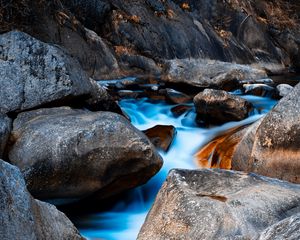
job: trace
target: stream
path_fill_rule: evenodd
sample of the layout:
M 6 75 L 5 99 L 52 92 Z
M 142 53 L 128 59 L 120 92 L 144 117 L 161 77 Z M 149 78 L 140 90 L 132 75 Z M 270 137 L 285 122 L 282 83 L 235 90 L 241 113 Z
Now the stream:
M 233 127 L 240 126 L 251 123 L 257 120 L 267 113 L 274 105 L 276 101 L 266 97 L 247 96 L 241 96 L 254 104 L 255 108 L 250 117 L 240 122 L 233 122 L 227 123 L 221 126 L 213 126 L 209 128 L 201 128 L 195 124 L 195 118 L 196 114 L 193 109 L 177 118 L 172 115 L 171 108 L 176 105 L 169 105 L 161 101 L 151 101 L 147 99 L 125 99 L 119 102 L 122 109 L 130 117 L 132 124 L 140 130 L 144 130 L 159 124 L 162 125 L 173 125 L 177 130 L 177 134 L 168 152 L 160 152 L 164 160 L 164 164 L 159 173 L 143 186 L 134 189 L 130 191 L 121 199 L 108 208 L 98 213 L 86 214 L 71 219 L 79 229 L 82 235 L 88 239 L 123 240 L 132 240 L 136 239 L 139 231 L 151 206 L 154 201 L 155 197 L 166 177 L 170 169 L 177 168 L 193 169 L 197 168 L 194 155 L 200 147 L 219 134 Z M 239 94 L 239 92 L 234 92 L 234 94 Z

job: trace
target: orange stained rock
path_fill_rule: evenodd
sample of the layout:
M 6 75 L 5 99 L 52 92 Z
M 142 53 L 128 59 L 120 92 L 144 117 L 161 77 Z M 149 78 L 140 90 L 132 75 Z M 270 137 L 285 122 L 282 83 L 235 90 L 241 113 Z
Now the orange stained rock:
M 212 168 L 231 169 L 231 162 L 234 151 L 236 146 L 239 142 L 243 136 L 243 131 L 247 126 L 243 126 L 241 127 L 237 127 L 230 129 L 225 133 L 221 135 L 216 137 L 208 143 L 197 152 L 195 156 L 197 164 L 200 168 Z
M 190 7 L 188 3 L 182 3 L 181 6 L 182 9 L 186 10 L 190 10 Z
M 138 23 L 136 24 L 140 23 L 141 19 L 140 17 L 136 15 L 131 15 L 133 16 L 129 16 L 128 19 L 130 21 L 134 23 Z

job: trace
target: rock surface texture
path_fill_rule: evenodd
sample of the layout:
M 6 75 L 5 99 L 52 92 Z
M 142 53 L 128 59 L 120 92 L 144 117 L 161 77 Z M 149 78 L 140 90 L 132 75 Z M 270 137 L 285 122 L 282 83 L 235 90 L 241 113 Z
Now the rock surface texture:
M 143 131 L 153 144 L 154 146 L 165 151 L 166 152 L 168 151 L 175 137 L 177 132 L 175 127 L 171 125 L 157 125 L 149 129 Z
M 300 83 L 293 90 L 292 92 L 282 99 L 279 102 L 263 119 L 261 123 L 252 128 L 243 138 L 237 146 L 232 159 L 232 167 L 234 170 L 238 170 L 250 172 L 255 172 L 262 175 L 274 177 L 296 183 L 300 183 L 300 153 L 299 149 L 300 139 L 300 100 L 299 96 L 300 92 Z
M 298 213 L 279 222 L 271 226 L 265 230 L 261 234 L 258 239 L 259 240 L 283 240 L 281 239 L 295 240 L 300 239 L 300 213 Z
M 11 162 L 19 167 L 24 175 L 29 191 L 38 198 L 80 198 L 97 192 L 98 198 L 104 198 L 144 183 L 152 177 L 162 167 L 162 160 L 146 136 L 135 128 L 123 117 L 117 114 L 108 112 L 92 112 L 81 110 L 74 110 L 67 107 L 42 109 L 19 114 L 13 125 L 13 130 L 11 139 L 12 143 L 9 153 L 9 158 Z
M 4 240 L 13 239 L 19 240 L 26 239 L 39 240 L 37 239 L 54 240 L 78 240 L 85 239 L 80 236 L 78 231 L 70 221 L 64 214 L 57 210 L 55 206 L 34 199 L 27 190 L 25 182 L 21 173 L 18 168 L 0 160 L 0 223 L 1 221 L 0 230 L 0 238 Z
M 11 119 L 6 116 L 6 114 L 0 113 L 0 157 L 1 159 L 3 157 L 3 153 L 5 149 L 7 141 L 9 137 L 11 131 L 12 123 Z
M 231 94 L 221 90 L 206 89 L 202 92 L 201 92 L 194 97 L 194 102 L 197 114 L 198 120 L 210 123 L 222 123 L 232 121 L 239 121 L 244 119 L 248 117 L 249 113 L 253 107 L 251 103 L 240 97 L 232 95 Z
M 164 60 L 177 59 L 215 59 L 226 62 L 235 62 L 241 64 L 256 63 L 267 68 L 272 65 L 272 71 L 281 72 L 278 69 L 288 66 L 299 68 L 300 37 L 299 20 L 300 5 L 298 1 L 273 1 L 259 0 L 250 2 L 246 0 L 235 1 L 201 0 L 177 1 L 170 0 L 162 1 L 157 0 L 137 1 L 113 0 L 62 0 L 58 2 L 18 0 L 4 6 L 5 12 L 14 12 L 13 16 L 1 20 L 0 32 L 5 32 L 11 29 L 20 29 L 27 32 L 43 41 L 60 45 L 64 47 L 79 60 L 84 70 L 92 77 L 96 79 L 115 78 L 130 72 L 134 75 L 141 74 L 157 75 L 160 71 L 160 65 Z M 19 5 L 23 7 L 19 10 L 14 7 Z
M 163 80 L 168 83 L 181 84 L 185 84 L 196 87 L 203 88 L 214 88 L 228 90 L 234 89 L 241 85 L 239 81 L 246 80 L 255 80 L 264 78 L 267 76 L 264 70 L 254 68 L 250 66 L 218 61 L 205 59 L 177 59 L 173 60 L 166 61 L 164 70 L 162 76 Z
M 72 98 L 88 94 L 91 90 L 91 86 L 89 82 L 86 74 L 81 68 L 78 62 L 70 56 L 62 49 L 42 42 L 24 33 L 16 31 L 13 31 L 0 36 L 0 81 L 1 85 L 0 92 L 0 107 L 5 112 L 10 112 L 19 111 L 36 107 L 48 103 L 72 99 Z
M 300 185 L 293 184 L 252 174 L 249 175 L 244 173 L 221 170 L 214 170 L 205 169 L 201 170 L 172 170 L 157 196 L 154 204 L 138 236 L 138 240 L 163 239 L 255 239 L 267 228 L 286 218 L 299 213 L 300 201 Z M 287 227 L 292 231 L 295 227 L 291 225 Z

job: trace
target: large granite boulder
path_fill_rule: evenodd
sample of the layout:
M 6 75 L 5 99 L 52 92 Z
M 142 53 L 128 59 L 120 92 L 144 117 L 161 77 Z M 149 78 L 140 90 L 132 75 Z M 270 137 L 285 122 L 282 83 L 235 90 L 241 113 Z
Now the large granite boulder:
M 5 149 L 7 141 L 9 137 L 11 131 L 11 127 L 12 123 L 11 119 L 7 117 L 7 115 L 0 112 L 0 157 L 1 159 L 3 157 L 3 153 Z
M 228 90 L 235 89 L 242 85 L 240 81 L 247 80 L 256 80 L 264 78 L 267 76 L 265 71 L 260 69 L 254 68 L 248 65 L 243 65 L 232 63 L 218 61 L 205 59 L 177 59 L 173 60 L 166 61 L 162 78 L 164 82 L 175 84 L 183 84 L 188 85 L 193 87 L 204 88 L 214 88 Z
M 238 96 L 235 96 L 222 90 L 205 89 L 203 92 L 201 92 L 194 97 L 194 102 L 197 114 L 197 119 L 209 123 L 223 123 L 231 121 L 240 121 L 248 117 L 249 113 L 253 108 L 252 104 L 246 100 Z
M 13 31 L 0 35 L 0 81 L 1 85 L 0 92 L 0 107 L 6 112 L 20 111 L 33 108 L 44 104 L 68 100 L 80 96 L 88 94 L 91 90 L 91 86 L 85 73 L 81 68 L 78 62 L 70 56 L 61 48 L 44 43 L 22 32 L 17 31 Z
M 284 239 L 291 240 L 295 240 L 300 239 L 300 213 L 298 213 L 279 222 L 271 226 L 262 232 L 257 240 L 280 240 Z
M 154 204 L 147 217 L 138 237 L 139 240 L 154 239 L 204 239 L 256 239 L 265 229 L 278 222 L 300 212 L 300 185 L 290 183 L 257 175 L 231 171 L 203 169 L 204 170 L 172 170 L 157 196 Z
M 19 167 L 25 178 L 29 190 L 36 198 L 79 198 L 96 193 L 99 198 L 104 198 L 130 188 L 143 184 L 153 176 L 162 167 L 162 159 L 145 135 L 132 126 L 129 121 L 120 115 L 108 112 L 92 112 L 61 107 L 57 108 L 42 109 L 21 113 L 14 122 L 11 137 L 11 147 L 9 151 L 9 161 Z
M 293 90 L 292 92 L 282 99 L 279 102 L 263 119 L 261 123 L 252 128 L 242 139 L 236 147 L 235 151 L 232 158 L 232 169 L 239 170 L 250 172 L 255 172 L 262 175 L 279 178 L 285 180 L 297 183 L 300 183 L 300 153 L 299 149 L 300 141 L 300 100 L 299 96 L 300 92 L 300 83 Z
M 73 239 L 71 240 L 83 239 L 80 235 L 78 231 L 67 217 L 61 212 L 57 210 L 55 206 L 34 199 L 27 190 L 25 182 L 21 173 L 18 168 L 0 160 L 0 207 L 1 211 L 0 216 L 0 238 L 4 240 L 13 239 L 17 240 L 28 239 L 36 240 L 40 239 L 51 240 L 62 240 L 60 239 L 68 240 Z

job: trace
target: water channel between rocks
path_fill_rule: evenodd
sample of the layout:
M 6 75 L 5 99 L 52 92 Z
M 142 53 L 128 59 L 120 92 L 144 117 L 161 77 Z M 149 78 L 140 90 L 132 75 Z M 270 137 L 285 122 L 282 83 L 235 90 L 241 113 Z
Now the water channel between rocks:
M 88 239 L 123 240 L 131 240 L 136 239 L 138 233 L 153 202 L 158 191 L 165 179 L 169 170 L 175 168 L 196 169 L 197 167 L 194 157 L 194 155 L 200 147 L 217 135 L 233 127 L 240 126 L 251 123 L 257 120 L 267 113 L 274 105 L 277 102 L 267 97 L 259 97 L 247 95 L 241 96 L 254 104 L 255 109 L 251 116 L 244 120 L 239 122 L 232 122 L 219 126 L 207 128 L 201 128 L 195 124 L 195 111 L 191 110 L 179 117 L 174 117 L 170 109 L 176 105 L 169 105 L 163 102 L 158 101 L 154 102 L 146 99 L 125 99 L 119 102 L 121 107 L 129 116 L 133 125 L 139 129 L 144 130 L 157 125 L 172 125 L 176 127 L 177 133 L 172 145 L 167 153 L 160 152 L 164 160 L 164 164 L 160 172 L 145 185 L 131 191 L 107 209 L 98 213 L 88 214 L 77 216 L 72 218 L 82 235 Z

